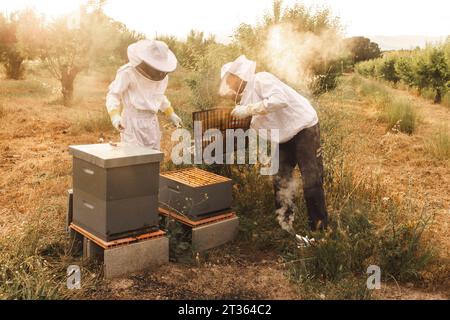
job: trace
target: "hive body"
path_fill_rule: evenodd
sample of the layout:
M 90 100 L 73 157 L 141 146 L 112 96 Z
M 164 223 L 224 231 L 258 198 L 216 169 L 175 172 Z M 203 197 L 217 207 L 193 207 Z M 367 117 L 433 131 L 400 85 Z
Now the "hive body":
M 159 196 L 160 206 L 176 212 L 195 220 L 212 215 L 219 214 L 231 207 L 232 197 L 232 180 L 197 168 L 188 168 L 162 173 L 160 176 L 160 189 Z
M 101 239 L 108 241 L 131 235 L 135 235 L 147 232 L 158 226 L 158 215 L 157 211 L 159 183 L 159 163 L 164 156 L 161 152 L 147 148 L 121 144 L 114 146 L 107 144 L 98 144 L 94 145 L 71 146 L 70 151 L 73 156 L 73 223 L 85 229 Z

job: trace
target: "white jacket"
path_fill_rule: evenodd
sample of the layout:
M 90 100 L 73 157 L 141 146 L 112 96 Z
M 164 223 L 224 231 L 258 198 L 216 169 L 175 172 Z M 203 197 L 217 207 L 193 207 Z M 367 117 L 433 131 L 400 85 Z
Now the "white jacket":
M 240 104 L 245 105 L 257 103 L 263 101 L 268 113 L 264 115 L 254 115 L 251 122 L 251 128 L 256 130 L 261 129 L 279 129 L 279 140 L 274 142 L 285 143 L 294 137 L 297 133 L 306 128 L 312 127 L 318 123 L 318 117 L 315 110 L 307 99 L 273 75 L 267 72 L 261 72 L 255 74 L 248 82 L 243 92 Z
M 157 117 L 157 112 L 160 111 L 164 112 L 170 107 L 170 103 L 164 94 L 168 84 L 168 76 L 161 81 L 153 81 L 140 74 L 131 64 L 126 64 L 118 70 L 115 80 L 110 84 L 106 99 L 106 107 L 111 118 L 120 117 L 120 122 L 125 129 L 121 133 L 121 141 L 123 142 L 160 150 L 160 144 L 161 134 Z M 121 102 L 123 105 L 123 113 L 120 108 Z
M 163 112 L 170 106 L 170 103 L 164 94 L 168 85 L 168 76 L 161 81 L 153 81 L 143 76 L 130 64 L 126 64 L 118 70 L 115 80 L 110 84 L 108 93 L 106 99 L 106 104 L 109 114 L 114 110 L 119 110 L 121 101 L 122 100 L 124 107 L 134 107 L 134 109 L 151 111 L 153 113 L 157 113 L 159 110 Z

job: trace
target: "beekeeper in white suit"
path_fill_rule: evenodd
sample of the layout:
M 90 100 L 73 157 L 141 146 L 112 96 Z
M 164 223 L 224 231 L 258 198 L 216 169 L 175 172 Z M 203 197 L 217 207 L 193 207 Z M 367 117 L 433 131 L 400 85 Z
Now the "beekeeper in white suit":
M 115 79 L 110 85 L 106 100 L 106 106 L 113 125 L 120 133 L 122 142 L 149 147 L 159 150 L 161 135 L 157 115 L 158 111 L 164 112 L 171 120 L 175 126 L 180 127 L 182 123 L 181 119 L 177 116 L 165 94 L 168 83 L 168 74 L 174 71 L 177 66 L 177 58 L 164 42 L 153 40 L 141 40 L 130 45 L 127 51 L 129 62 L 118 70 Z
M 279 134 L 277 143 L 279 147 L 279 170 L 274 179 L 275 200 L 277 219 L 283 228 L 291 233 L 294 216 L 293 204 L 292 199 L 286 199 L 286 195 L 293 193 L 288 190 L 294 185 L 293 169 L 298 165 L 302 175 L 304 196 L 306 203 L 311 230 L 324 229 L 328 223 L 328 218 L 323 187 L 323 167 L 320 143 L 319 120 L 316 112 L 308 100 L 276 77 L 268 72 L 255 73 L 256 63 L 241 55 L 234 62 L 227 63 L 222 67 L 221 74 L 220 95 L 228 97 L 235 101 L 236 107 L 232 110 L 232 115 L 238 118 L 252 117 L 251 128 L 256 129 L 278 129 Z

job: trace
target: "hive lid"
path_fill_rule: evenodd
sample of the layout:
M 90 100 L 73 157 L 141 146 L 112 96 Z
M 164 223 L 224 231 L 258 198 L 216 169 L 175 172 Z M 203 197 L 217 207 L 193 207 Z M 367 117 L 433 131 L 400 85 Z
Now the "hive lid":
M 127 144 L 119 143 L 116 145 L 112 145 L 107 143 L 105 144 L 73 145 L 69 147 L 69 152 L 76 158 L 84 160 L 100 167 L 107 168 L 121 167 L 126 166 L 144 164 L 156 162 L 162 162 L 164 154 L 162 152 L 147 147 L 143 147 Z

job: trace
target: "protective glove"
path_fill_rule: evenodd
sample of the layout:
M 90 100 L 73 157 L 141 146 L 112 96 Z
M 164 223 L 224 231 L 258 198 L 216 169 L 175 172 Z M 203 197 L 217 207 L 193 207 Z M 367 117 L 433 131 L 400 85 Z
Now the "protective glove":
M 172 122 L 175 126 L 175 127 L 179 128 L 182 127 L 182 122 L 181 118 L 177 115 L 178 114 L 172 113 L 169 117 Z
M 250 112 L 249 107 L 245 105 L 238 105 L 231 111 L 231 115 L 236 118 L 239 119 L 243 119 L 248 117 L 251 115 Z
M 120 131 L 121 131 L 125 128 L 121 125 L 121 116 L 119 115 L 114 115 L 111 120 L 114 127 L 115 128 Z
M 238 105 L 232 110 L 231 115 L 239 119 L 243 119 L 251 116 L 258 115 L 262 115 L 267 114 L 267 110 L 263 102 L 263 101 L 254 104 L 244 105 Z

